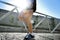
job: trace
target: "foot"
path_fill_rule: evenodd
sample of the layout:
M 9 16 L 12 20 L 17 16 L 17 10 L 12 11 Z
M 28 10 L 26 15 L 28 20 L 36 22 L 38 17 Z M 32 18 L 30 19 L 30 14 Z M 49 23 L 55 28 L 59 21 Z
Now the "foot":
M 34 35 L 28 34 L 32 37 L 30 38 L 34 38 Z
M 31 38 L 34 38 L 34 35 L 29 34 L 24 37 L 29 39 Z

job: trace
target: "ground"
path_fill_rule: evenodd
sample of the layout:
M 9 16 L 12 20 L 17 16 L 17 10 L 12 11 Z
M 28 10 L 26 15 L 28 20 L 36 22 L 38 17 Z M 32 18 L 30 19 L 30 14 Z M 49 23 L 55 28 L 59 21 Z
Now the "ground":
M 27 33 L 0 33 L 0 40 L 23 40 L 23 39 Z M 60 38 L 60 34 L 56 34 L 44 33 L 34 33 L 35 37 L 35 40 L 59 40 Z

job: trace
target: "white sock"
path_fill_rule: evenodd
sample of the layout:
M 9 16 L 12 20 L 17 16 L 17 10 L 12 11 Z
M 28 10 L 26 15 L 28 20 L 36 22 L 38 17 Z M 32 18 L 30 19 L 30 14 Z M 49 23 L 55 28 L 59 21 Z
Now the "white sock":
M 34 35 L 34 34 L 29 32 L 29 34 Z

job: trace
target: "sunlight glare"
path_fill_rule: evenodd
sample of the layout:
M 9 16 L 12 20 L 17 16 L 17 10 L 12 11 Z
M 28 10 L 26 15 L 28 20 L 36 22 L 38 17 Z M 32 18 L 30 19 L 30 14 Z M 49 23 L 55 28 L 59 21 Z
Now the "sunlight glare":
M 11 3 L 17 6 L 19 11 L 20 11 L 28 7 L 29 6 L 29 2 L 26 0 L 13 0 L 15 1 L 11 1 Z

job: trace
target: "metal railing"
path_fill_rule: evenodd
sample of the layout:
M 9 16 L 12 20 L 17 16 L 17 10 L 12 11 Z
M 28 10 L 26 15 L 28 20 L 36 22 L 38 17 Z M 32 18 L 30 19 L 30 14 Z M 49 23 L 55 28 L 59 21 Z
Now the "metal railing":
M 53 30 L 51 30 L 51 26 L 50 28 L 48 21 L 49 23 L 48 16 L 54 18 L 56 18 L 42 13 L 36 12 L 34 12 L 45 16 L 45 18 L 41 19 L 41 21 L 35 25 L 34 31 L 44 20 L 47 20 L 48 25 L 50 33 L 52 33 L 59 27 L 60 23 L 60 21 Z
M 12 10 L 1 17 L 0 16 L 0 21 L 4 19 L 6 17 L 13 13 L 14 10 L 18 11 L 16 12 L 19 13 L 18 8 L 17 10 L 17 6 L 11 4 L 3 1 L 0 1 L 0 3 L 1 3 L 12 6 L 14 7 Z M 23 26 L 24 24 L 26 31 L 27 29 L 25 23 L 23 21 Z
M 44 20 L 48 20 L 47 22 L 48 23 L 48 28 L 49 28 L 49 30 L 50 32 L 53 33 L 58 27 L 60 25 L 60 23 L 57 24 L 56 27 L 51 31 L 50 27 L 48 22 L 50 21 L 48 20 L 48 16 L 50 17 L 52 17 L 52 16 L 46 15 L 47 14 L 39 13 L 39 12 L 34 12 L 45 16 L 46 17 L 42 19 L 38 24 L 35 25 L 35 28 L 33 29 L 33 32 Z M 0 3 L 3 3 L 15 7 L 11 11 L 2 16 L 2 17 L 0 17 L 0 21 L 3 20 L 5 17 L 9 16 L 10 14 L 12 14 L 13 11 L 16 10 L 18 14 L 20 12 L 18 11 L 17 6 L 11 4 L 3 1 L 0 1 Z M 23 23 L 24 26 L 25 26 L 25 29 L 27 30 L 27 28 L 24 22 Z M 53 17 L 54 18 L 54 17 Z

